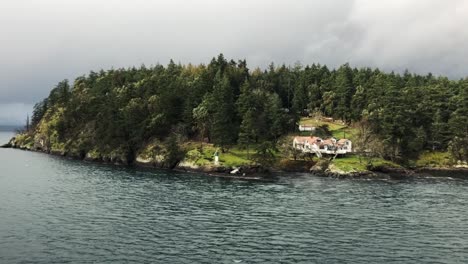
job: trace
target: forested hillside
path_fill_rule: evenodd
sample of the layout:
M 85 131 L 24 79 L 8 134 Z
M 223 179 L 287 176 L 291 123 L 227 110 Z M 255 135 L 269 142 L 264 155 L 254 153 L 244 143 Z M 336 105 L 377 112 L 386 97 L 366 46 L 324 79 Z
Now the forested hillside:
M 210 142 L 224 151 L 234 146 L 254 149 L 256 153 L 268 153 L 275 150 L 278 140 L 284 136 L 297 130 L 297 124 L 301 116 L 311 113 L 318 113 L 340 120 L 360 131 L 357 148 L 364 152 L 374 152 L 386 159 L 401 163 L 417 158 L 423 151 L 447 151 L 456 160 L 468 160 L 468 79 L 456 80 L 428 75 L 385 73 L 378 69 L 362 68 L 352 68 L 347 63 L 336 69 L 330 69 L 323 65 L 316 64 L 304 66 L 298 64 L 293 67 L 271 65 L 266 69 L 249 69 L 246 61 L 226 60 L 221 54 L 207 65 L 182 65 L 172 62 L 166 66 L 103 70 L 79 77 L 71 83 L 65 80 L 53 88 L 49 97 L 35 105 L 30 134 L 46 148 L 78 153 L 82 155 L 94 151 L 107 153 L 118 150 L 132 161 L 140 150 L 156 139 L 170 146 L 187 140 Z

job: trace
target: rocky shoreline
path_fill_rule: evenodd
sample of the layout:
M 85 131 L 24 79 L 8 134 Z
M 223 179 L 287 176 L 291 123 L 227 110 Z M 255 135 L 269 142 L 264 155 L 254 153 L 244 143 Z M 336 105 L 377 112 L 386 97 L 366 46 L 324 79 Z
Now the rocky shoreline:
M 439 174 L 444 176 L 448 173 L 463 177 L 468 177 L 468 168 L 448 167 L 432 167 L 414 168 L 408 169 L 404 168 L 378 167 L 372 170 L 347 172 L 341 171 L 328 161 L 324 160 L 316 163 L 309 171 L 301 170 L 286 171 L 294 173 L 309 173 L 313 175 L 321 177 L 342 178 L 402 178 L 415 176 L 419 176 L 425 174 Z M 199 166 L 191 162 L 186 161 L 182 161 L 172 168 L 176 171 L 194 173 L 201 173 L 210 176 L 226 178 L 263 181 L 270 180 L 278 173 L 286 172 L 280 169 L 268 168 L 258 165 L 234 167 L 207 165 L 209 166 Z M 42 153 L 72 159 L 103 164 L 131 166 L 153 169 L 169 169 L 164 163 L 153 160 L 146 160 L 137 158 L 134 162 L 130 163 L 123 157 L 116 156 L 94 157 L 88 153 L 82 153 L 74 154 L 57 151 L 48 151 L 38 148 L 34 149 L 29 147 L 21 146 L 16 145 L 13 138 L 9 143 L 0 146 L 0 148 L 10 148 Z
M 170 168 L 175 171 L 193 173 L 200 173 L 210 176 L 234 179 L 238 179 L 264 181 L 271 179 L 272 175 L 272 170 L 263 167 L 259 165 L 243 166 L 235 167 L 235 168 L 223 166 L 198 166 L 192 163 L 186 161 L 182 161 L 173 168 Z M 154 169 L 169 169 L 163 162 L 142 160 L 137 158 L 134 162 L 130 163 L 122 157 L 92 157 L 92 155 L 86 154 L 76 155 L 64 152 L 56 151 L 48 151 L 38 148 L 32 148 L 16 145 L 13 138 L 9 143 L 0 146 L 0 148 L 8 148 L 34 152 L 60 157 L 88 162 L 120 166 L 134 166 L 139 168 Z M 236 173 L 232 172 L 236 169 Z

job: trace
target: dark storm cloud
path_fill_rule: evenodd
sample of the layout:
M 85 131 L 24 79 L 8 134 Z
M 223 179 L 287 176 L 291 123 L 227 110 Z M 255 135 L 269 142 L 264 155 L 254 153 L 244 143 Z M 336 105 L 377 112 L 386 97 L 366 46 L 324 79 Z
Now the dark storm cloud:
M 468 75 L 468 59 L 468 2 L 461 0 L 444 1 L 440 0 L 401 0 L 383 1 L 361 0 L 326 1 L 294 0 L 290 1 L 252 0 L 229 1 L 211 0 L 187 1 L 113 0 L 42 0 L 2 1 L 0 6 L 0 123 L 13 120 L 21 120 L 33 103 L 46 96 L 55 83 L 65 78 L 72 79 L 91 70 L 114 67 L 124 67 L 145 64 L 167 63 L 170 57 L 183 63 L 209 62 L 210 58 L 222 52 L 229 58 L 246 58 L 251 68 L 258 66 L 264 67 L 271 62 L 291 64 L 299 60 L 302 64 L 317 62 L 335 67 L 346 62 L 356 66 L 368 66 L 400 71 L 407 68 L 414 72 L 441 74 L 456 78 Z

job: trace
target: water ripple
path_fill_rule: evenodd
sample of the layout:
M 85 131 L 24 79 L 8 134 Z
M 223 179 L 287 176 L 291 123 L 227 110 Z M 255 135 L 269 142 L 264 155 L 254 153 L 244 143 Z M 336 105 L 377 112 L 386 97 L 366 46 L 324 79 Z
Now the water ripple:
M 460 179 L 454 180 L 439 178 L 394 181 L 342 180 L 313 177 L 306 175 L 283 176 L 271 184 L 212 178 L 200 175 L 158 171 L 143 171 L 71 161 L 34 153 L 0 149 L 1 166 L 0 183 L 0 263 L 364 263 L 468 263 L 468 181 Z M 26 159 L 28 166 L 23 166 Z

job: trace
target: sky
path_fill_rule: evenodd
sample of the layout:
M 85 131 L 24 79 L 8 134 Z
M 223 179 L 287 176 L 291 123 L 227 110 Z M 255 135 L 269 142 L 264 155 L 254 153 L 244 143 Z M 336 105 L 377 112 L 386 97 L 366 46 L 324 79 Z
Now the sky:
M 0 125 L 23 123 L 35 103 L 47 96 L 49 92 L 61 79 L 73 79 L 94 70 L 146 65 L 167 64 L 171 58 L 180 63 L 209 63 L 212 57 L 222 53 L 229 59 L 246 59 L 250 68 L 265 67 L 272 62 L 276 64 L 300 62 L 304 64 L 321 63 L 334 68 L 347 62 L 356 67 L 366 66 L 379 68 L 388 71 L 401 71 L 408 69 L 413 72 L 425 74 L 429 72 L 454 78 L 468 77 L 468 1 L 458 0 L 246 0 L 43 0 L 1 0 L 0 5 Z

